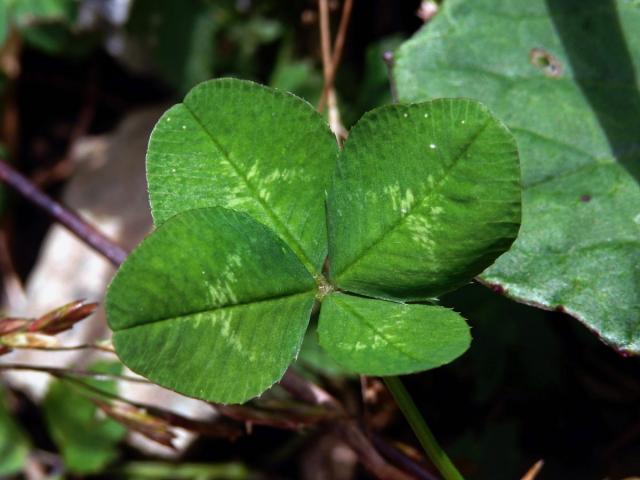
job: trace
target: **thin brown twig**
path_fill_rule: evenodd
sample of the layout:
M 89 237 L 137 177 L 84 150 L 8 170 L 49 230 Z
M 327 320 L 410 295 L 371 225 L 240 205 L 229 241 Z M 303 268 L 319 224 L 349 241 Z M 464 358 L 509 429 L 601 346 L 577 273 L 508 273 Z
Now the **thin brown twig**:
M 414 476 L 408 474 L 389 463 L 377 450 L 359 426 L 356 421 L 352 419 L 335 423 L 335 428 L 350 447 L 358 456 L 363 466 L 371 473 L 381 480 L 415 480 Z
M 346 38 L 346 34 L 348 27 L 353 6 L 353 0 L 345 0 L 342 11 L 340 22 L 334 44 L 332 60 L 332 72 L 333 74 L 330 87 L 333 87 L 333 82 L 337 68 L 341 60 L 344 46 Z
M 341 438 L 343 438 L 350 447 L 358 456 L 363 466 L 378 479 L 401 480 L 410 480 L 414 478 L 387 462 L 376 449 L 354 419 L 348 417 L 341 403 L 326 391 L 305 379 L 289 368 L 279 385 L 293 396 L 307 402 L 335 409 L 344 415 L 340 421 L 333 422 L 332 425 Z
M 155 406 L 139 403 L 112 392 L 106 391 L 77 379 L 69 376 L 60 378 L 78 388 L 83 388 L 103 397 L 125 403 L 139 409 L 146 411 L 151 415 L 167 422 L 172 426 L 209 436 L 226 436 L 232 440 L 237 438 L 243 434 L 244 428 L 247 424 L 255 424 L 290 430 L 297 430 L 302 426 L 309 426 L 317 424 L 324 418 L 331 418 L 323 414 L 327 410 L 314 406 L 310 407 L 320 410 L 315 412 L 308 410 L 308 417 L 303 414 L 299 415 L 292 419 L 286 418 L 269 417 L 269 412 L 250 407 L 239 405 L 231 405 L 209 404 L 221 415 L 221 419 L 212 422 L 189 418 L 169 410 Z
M 49 346 L 41 345 L 43 346 L 15 345 L 11 345 L 11 349 L 15 350 L 19 349 L 24 350 L 38 350 L 54 352 L 74 351 L 79 350 L 86 350 L 90 349 L 97 350 L 111 354 L 115 354 L 115 352 L 112 348 L 102 345 L 94 343 L 88 343 L 86 344 L 75 345 L 67 346 Z
M 319 0 L 318 6 L 319 10 L 320 39 L 324 82 L 325 87 L 331 83 L 332 71 L 331 35 L 330 30 L 328 0 Z M 319 105 L 318 110 L 322 111 Z
M 103 373 L 93 372 L 69 368 L 50 367 L 39 365 L 35 365 L 12 363 L 0 363 L 0 370 L 9 370 L 32 371 L 47 373 L 51 375 L 59 377 L 64 376 L 70 376 L 87 377 L 96 379 L 115 380 L 120 380 L 135 383 L 152 384 L 148 380 L 141 378 L 122 375 Z
M 521 480 L 533 480 L 535 479 L 542 468 L 544 464 L 544 460 L 539 460 L 532 466 L 522 478 Z
M 341 146 L 343 140 L 347 137 L 347 132 L 341 122 L 340 113 L 337 103 L 337 98 L 335 90 L 332 85 L 336 70 L 337 64 L 334 64 L 334 54 L 332 54 L 328 4 L 327 0 L 319 0 L 320 34 L 324 82 L 323 93 L 326 89 L 326 101 L 328 104 L 328 115 L 329 125 L 336 138 L 337 142 Z M 319 112 L 323 110 L 323 99 L 318 107 Z M 340 41 L 344 45 L 344 39 Z M 346 24 L 345 22 L 340 22 Z
M 419 480 L 440 480 L 435 475 L 429 472 L 422 466 L 411 458 L 403 453 L 395 447 L 386 442 L 383 438 L 373 433 L 371 437 L 372 442 L 384 457 L 396 464 L 402 467 L 403 470 L 413 475 Z
M 285 373 L 279 384 L 281 387 L 294 397 L 313 405 L 322 406 L 340 411 L 346 414 L 343 407 L 337 399 L 320 387 L 302 377 L 289 368 Z
M 117 266 L 123 262 L 127 255 L 126 251 L 105 236 L 75 213 L 49 197 L 28 179 L 0 158 L 0 180 L 17 191 L 30 201 L 45 211 L 85 243 L 106 258 L 113 264 Z
M 335 78 L 339 64 L 341 60 L 346 38 L 346 34 L 348 27 L 353 6 L 353 0 L 345 0 L 342 11 L 339 25 L 334 44 L 333 51 L 330 61 L 330 69 L 328 73 L 325 73 L 324 84 L 318 107 L 319 112 L 323 110 L 328 100 L 330 90 L 333 89 Z M 326 61 L 323 53 L 323 67 Z M 321 21 L 322 23 L 322 14 Z
M 222 432 L 230 433 L 232 438 L 236 438 L 242 435 L 242 430 L 239 425 L 232 424 L 233 419 L 225 422 L 216 421 L 212 422 L 193 419 L 182 415 L 178 413 L 155 406 L 145 404 L 130 400 L 115 393 L 109 392 L 69 376 L 59 376 L 62 380 L 76 386 L 76 388 L 83 388 L 96 394 L 114 400 L 125 403 L 139 409 L 149 412 L 150 414 L 168 422 L 171 426 L 210 436 L 217 436 Z
M 321 406 L 313 405 L 295 400 L 286 402 L 279 401 L 266 403 L 258 402 L 253 405 L 234 405 L 212 404 L 216 411 L 223 415 L 246 425 L 249 429 L 254 425 L 259 425 L 288 430 L 299 430 L 306 427 L 316 426 L 321 423 L 325 423 L 340 416 L 333 410 L 329 410 Z

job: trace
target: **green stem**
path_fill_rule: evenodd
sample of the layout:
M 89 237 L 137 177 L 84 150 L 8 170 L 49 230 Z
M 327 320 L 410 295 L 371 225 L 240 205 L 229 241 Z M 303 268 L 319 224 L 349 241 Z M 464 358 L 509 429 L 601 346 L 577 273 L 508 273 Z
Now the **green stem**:
M 439 444 L 433 435 L 410 395 L 398 377 L 394 376 L 383 377 L 384 382 L 392 394 L 396 402 L 421 444 L 425 452 L 442 475 L 445 480 L 464 480 L 463 478 Z

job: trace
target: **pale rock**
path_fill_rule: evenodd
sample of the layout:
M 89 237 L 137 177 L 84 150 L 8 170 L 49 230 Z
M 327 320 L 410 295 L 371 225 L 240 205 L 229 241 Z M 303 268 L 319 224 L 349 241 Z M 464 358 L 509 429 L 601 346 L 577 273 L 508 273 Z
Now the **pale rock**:
M 127 250 L 133 249 L 152 228 L 145 177 L 144 162 L 149 134 L 165 107 L 137 111 L 127 116 L 112 134 L 79 140 L 74 147 L 74 160 L 78 162 L 76 171 L 66 186 L 62 201 L 98 229 Z M 11 311 L 11 315 L 34 317 L 74 300 L 102 301 L 108 284 L 115 271 L 110 263 L 79 240 L 61 225 L 54 225 L 47 234 L 35 265 L 27 281 L 25 305 L 18 311 Z M 173 410 L 189 417 L 204 419 L 210 418 L 215 413 L 208 404 L 184 397 L 157 386 L 120 382 L 120 395 L 138 402 Z M 50 352 L 22 350 L 0 357 L 0 362 L 24 363 L 36 365 L 82 368 L 99 358 L 114 358 L 108 354 L 85 350 L 74 352 Z M 110 334 L 102 306 L 94 315 L 76 325 L 72 330 L 59 335 L 61 345 L 78 345 L 108 338 Z M 2 375 L 12 387 L 22 390 L 37 402 L 44 396 L 50 377 L 43 373 L 16 371 Z M 171 450 L 149 441 L 134 433 L 129 439 L 138 447 L 148 452 L 168 456 L 176 454 Z M 177 450 L 185 449 L 194 436 L 183 431 L 178 433 Z

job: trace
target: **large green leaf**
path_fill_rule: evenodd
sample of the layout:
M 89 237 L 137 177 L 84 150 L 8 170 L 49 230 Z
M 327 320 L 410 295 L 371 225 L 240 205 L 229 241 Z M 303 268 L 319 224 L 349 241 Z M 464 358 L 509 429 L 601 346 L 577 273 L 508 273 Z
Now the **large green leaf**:
M 269 229 L 245 214 L 217 207 L 187 211 L 173 217 L 158 228 L 129 256 L 110 285 L 106 301 L 109 324 L 114 332 L 114 344 L 121 360 L 133 370 L 161 385 L 187 395 L 220 403 L 240 403 L 258 395 L 280 379 L 300 348 L 314 301 L 315 282 L 289 248 Z
M 480 99 L 501 116 L 516 136 L 522 160 L 524 190 L 522 230 L 512 249 L 481 276 L 483 280 L 515 299 L 545 308 L 567 311 L 619 349 L 640 353 L 640 191 L 637 180 L 640 169 L 640 95 L 638 91 L 640 9 L 633 2 L 606 0 L 446 0 L 440 15 L 398 50 L 395 72 L 400 99 L 413 102 L 434 97 L 463 95 Z
M 100 416 L 96 405 L 77 390 L 82 388 L 59 380 L 53 380 L 43 402 L 43 411 L 49 432 L 62 454 L 65 468 L 71 472 L 80 474 L 99 473 L 118 456 L 118 442 L 124 438 L 126 430 L 123 426 L 111 419 Z M 114 362 L 102 362 L 91 366 L 91 372 L 118 374 L 122 369 L 121 364 Z M 86 379 L 82 381 L 92 387 L 113 394 L 117 392 L 115 382 L 102 380 Z
M 181 103 L 168 110 L 157 124 L 151 138 L 147 158 L 147 174 L 152 211 L 156 224 L 161 224 L 176 213 L 193 208 L 218 205 L 246 212 L 275 231 L 292 249 L 313 274 L 320 270 L 327 251 L 324 199 L 337 156 L 336 141 L 324 119 L 308 104 L 297 97 L 246 81 L 223 79 L 206 82 L 194 88 Z
M 393 299 L 425 299 L 460 286 L 482 271 L 510 246 L 517 234 L 520 220 L 520 172 L 515 141 L 506 128 L 476 101 L 462 99 L 443 99 L 421 104 L 386 106 L 368 113 L 353 128 L 342 152 L 328 203 L 331 277 L 340 288 L 365 295 Z
M 449 363 L 466 351 L 470 343 L 469 328 L 463 318 L 455 312 L 444 307 L 413 304 L 403 304 L 363 298 L 337 293 L 333 293 L 323 300 L 318 331 L 320 343 L 338 363 L 355 372 L 367 375 L 395 375 L 412 373 L 437 367 Z
M 30 447 L 29 442 L 25 434 L 11 414 L 6 405 L 4 388 L 0 388 L 0 478 L 4 478 L 16 474 L 22 470 L 28 456 Z

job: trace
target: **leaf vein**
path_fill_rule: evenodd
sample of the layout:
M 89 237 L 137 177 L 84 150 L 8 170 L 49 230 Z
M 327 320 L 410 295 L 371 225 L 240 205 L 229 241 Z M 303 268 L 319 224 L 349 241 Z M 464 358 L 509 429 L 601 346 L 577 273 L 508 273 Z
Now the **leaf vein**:
M 264 299 L 260 299 L 255 301 L 239 302 L 234 304 L 218 306 L 212 306 L 199 310 L 195 310 L 191 312 L 152 320 L 118 329 L 114 329 L 114 332 L 121 332 L 168 321 L 181 319 L 191 317 L 199 314 L 230 310 L 251 305 L 257 305 L 305 296 L 309 296 L 313 291 L 309 291 L 294 293 L 289 293 Z
M 344 303 L 337 302 L 335 303 L 339 305 L 350 314 L 361 321 L 364 325 L 370 329 L 376 334 L 378 335 L 387 342 L 387 344 L 403 355 L 409 358 L 414 361 L 418 362 L 422 362 L 424 360 L 414 355 L 411 351 L 406 351 L 397 344 L 393 342 L 392 338 L 387 337 L 381 330 L 376 327 L 374 323 L 370 322 L 366 317 L 362 315 L 356 310 L 350 306 Z
M 283 236 L 310 272 L 314 273 L 315 266 L 300 244 L 299 239 L 295 237 L 285 224 L 276 214 L 273 210 L 259 195 L 255 187 L 249 180 L 246 174 L 232 161 L 229 153 L 205 126 L 197 115 L 191 110 L 187 104 L 183 103 L 185 109 L 206 134 L 213 144 L 223 155 L 228 164 L 230 165 L 236 174 L 244 183 L 254 198 L 262 208 L 278 229 L 279 233 Z
M 386 230 L 376 239 L 365 248 L 362 251 L 358 256 L 342 269 L 338 276 L 342 276 L 355 265 L 359 263 L 391 233 L 401 226 L 413 214 L 415 210 L 423 206 L 427 200 L 431 198 L 447 179 L 450 173 L 454 170 L 461 160 L 471 147 L 484 132 L 491 122 L 487 120 L 470 139 L 469 141 L 453 160 L 448 168 L 444 172 L 442 176 L 429 192 L 420 199 L 414 202 L 407 210 L 406 215 L 400 217 Z

